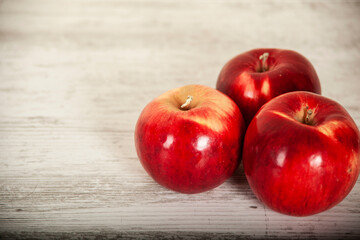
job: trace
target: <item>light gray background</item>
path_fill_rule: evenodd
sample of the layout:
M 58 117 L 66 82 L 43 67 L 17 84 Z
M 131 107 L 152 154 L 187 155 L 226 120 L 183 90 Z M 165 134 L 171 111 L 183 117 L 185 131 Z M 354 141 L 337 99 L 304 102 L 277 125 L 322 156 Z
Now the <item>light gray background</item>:
M 230 238 L 234 236 L 266 238 L 352 238 L 360 236 L 360 180 L 347 198 L 333 209 L 311 217 L 297 218 L 281 215 L 263 206 L 252 193 L 240 168 L 232 178 L 215 190 L 195 195 L 179 194 L 162 188 L 145 173 L 137 158 L 133 141 L 134 126 L 141 110 L 151 99 L 172 88 L 195 83 L 215 87 L 217 76 L 224 63 L 241 52 L 260 47 L 275 47 L 295 50 L 306 56 L 314 65 L 320 78 L 324 95 L 340 102 L 360 126 L 360 16 L 360 5 L 358 1 L 160 1 L 71 0 L 60 1 L 38 0 L 0 1 L 0 237 L 93 237 L 146 237 L 150 238 L 183 237 Z

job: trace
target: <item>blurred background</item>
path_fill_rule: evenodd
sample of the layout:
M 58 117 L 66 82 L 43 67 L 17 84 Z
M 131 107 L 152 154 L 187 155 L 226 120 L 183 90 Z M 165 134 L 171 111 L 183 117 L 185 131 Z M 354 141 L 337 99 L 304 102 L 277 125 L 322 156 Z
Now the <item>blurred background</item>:
M 343 94 L 349 92 L 360 93 L 360 82 L 349 81 L 360 74 L 359 64 L 360 60 L 360 10 L 359 1 L 171 1 L 128 1 L 66 0 L 61 2 L 49 0 L 28 0 L 6 1 L 2 0 L 0 7 L 0 64 L 1 84 L 3 89 L 23 89 L 45 99 L 49 104 L 48 114 L 52 113 L 58 115 L 65 110 L 58 105 L 63 105 L 81 115 L 86 109 L 79 109 L 73 102 L 80 104 L 90 100 L 91 108 L 97 113 L 112 114 L 124 92 L 132 92 L 126 98 L 131 109 L 138 111 L 152 98 L 169 89 L 187 84 L 198 83 L 215 87 L 217 76 L 223 65 L 235 55 L 254 48 L 269 47 L 292 49 L 306 56 L 315 66 L 321 81 L 324 95 L 334 98 L 347 106 L 353 97 L 359 102 L 359 95 Z M 25 114 L 26 109 L 6 108 L 11 103 L 7 96 L 9 91 L 1 91 L 1 114 L 8 116 L 15 114 Z M 115 106 L 103 113 L 105 104 Z M 140 86 L 145 84 L 150 87 L 145 89 Z M 22 99 L 23 103 L 32 99 Z M 344 95 L 345 99 L 340 99 L 340 95 Z M 35 114 L 32 108 L 31 115 Z
M 214 87 L 221 68 L 231 57 L 251 49 L 264 47 L 292 49 L 307 57 L 315 67 L 321 82 L 323 95 L 342 103 L 360 127 L 360 1 L 260 1 L 222 1 L 212 0 L 208 1 L 82 0 L 0 0 L 0 235 L 29 237 L 36 232 L 77 232 L 79 237 L 91 236 L 92 232 L 111 231 L 190 231 L 229 232 L 249 237 L 278 237 L 313 238 L 335 236 L 359 237 L 360 207 L 359 200 L 360 188 L 358 183 L 345 201 L 328 212 L 307 218 L 294 219 L 268 211 L 259 203 L 249 189 L 241 170 L 229 181 L 213 191 L 197 195 L 180 195 L 164 189 L 152 181 L 142 168 L 137 158 L 133 141 L 133 131 L 140 112 L 149 101 L 167 90 L 187 84 L 201 84 Z

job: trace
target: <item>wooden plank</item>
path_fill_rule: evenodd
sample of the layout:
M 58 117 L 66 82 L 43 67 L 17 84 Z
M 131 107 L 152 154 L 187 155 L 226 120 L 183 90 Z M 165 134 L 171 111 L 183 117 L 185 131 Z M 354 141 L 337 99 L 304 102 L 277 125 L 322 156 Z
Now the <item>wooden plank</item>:
M 128 239 L 145 238 L 160 239 L 187 238 L 191 239 L 272 238 L 305 238 L 309 239 L 340 238 L 360 238 L 360 179 L 345 200 L 329 211 L 305 218 L 295 218 L 278 214 L 263 206 L 254 196 L 246 181 L 241 166 L 234 176 L 219 187 L 208 192 L 194 195 L 179 194 L 162 188 L 146 174 L 136 156 L 133 135 L 136 121 L 143 107 L 152 99 L 165 91 L 182 85 L 196 83 L 214 87 L 218 73 L 225 62 L 236 54 L 253 48 L 267 46 L 293 49 L 302 53 L 314 64 L 322 83 L 323 94 L 338 101 L 347 109 L 360 127 L 360 84 L 358 78 L 360 74 L 359 15 L 360 5 L 356 2 L 299 1 L 295 2 L 261 1 L 183 1 L 175 3 L 160 1 L 70 1 L 31 0 L 27 1 L 0 1 L 0 238 L 121 238 Z

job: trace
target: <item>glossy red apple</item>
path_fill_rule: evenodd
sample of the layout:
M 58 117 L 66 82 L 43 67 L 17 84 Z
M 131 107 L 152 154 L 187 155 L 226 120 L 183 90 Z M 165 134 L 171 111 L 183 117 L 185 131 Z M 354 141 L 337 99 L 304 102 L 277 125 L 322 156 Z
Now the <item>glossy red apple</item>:
M 230 60 L 223 68 L 219 74 L 216 86 L 217 89 L 231 97 L 239 107 L 245 120 L 247 126 L 256 113 L 264 103 L 277 96 L 287 92 L 296 91 L 308 91 L 321 94 L 320 82 L 313 66 L 305 57 L 294 51 L 278 49 L 256 49 L 241 54 Z
M 244 142 L 243 159 L 244 171 L 251 188 L 260 201 L 272 209 L 281 213 L 296 216 L 305 216 L 315 214 L 326 210 L 334 206 L 344 199 L 354 186 L 359 175 L 360 157 L 360 147 L 359 130 L 349 114 L 341 105 L 329 99 L 313 93 L 305 92 L 294 92 L 284 94 L 273 99 L 263 106 L 251 122 L 247 130 Z
M 238 165 L 244 131 L 244 124 L 242 116 L 236 104 L 226 95 L 209 87 L 198 85 L 189 85 L 166 92 L 149 103 L 142 112 L 136 125 L 135 136 L 135 143 L 138 156 L 143 166 L 150 176 L 160 184 L 172 190 L 184 193 L 197 193 L 209 190 L 218 186 L 231 176 Z

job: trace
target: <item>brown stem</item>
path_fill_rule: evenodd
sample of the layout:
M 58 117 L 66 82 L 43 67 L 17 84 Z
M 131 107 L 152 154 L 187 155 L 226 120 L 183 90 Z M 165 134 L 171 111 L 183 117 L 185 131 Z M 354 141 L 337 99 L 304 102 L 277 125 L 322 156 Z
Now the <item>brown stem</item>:
M 308 125 L 309 125 L 310 121 L 310 118 L 313 113 L 312 109 L 308 109 L 310 108 L 307 106 L 306 107 L 304 110 L 305 111 L 304 116 L 304 123 Z
M 189 106 L 191 103 L 193 99 L 193 96 L 188 96 L 184 104 L 181 105 L 181 109 L 183 109 Z
M 262 71 L 263 72 L 264 72 L 268 70 L 267 60 L 269 56 L 269 53 L 267 52 L 263 53 L 259 58 L 259 60 L 262 60 L 262 65 L 261 63 Z

